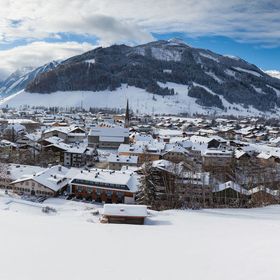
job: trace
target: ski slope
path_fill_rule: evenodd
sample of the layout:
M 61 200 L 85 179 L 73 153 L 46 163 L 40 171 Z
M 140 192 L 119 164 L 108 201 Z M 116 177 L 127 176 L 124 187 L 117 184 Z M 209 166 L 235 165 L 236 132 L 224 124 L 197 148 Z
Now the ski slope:
M 279 265 L 280 229 L 280 206 L 257 209 L 223 209 L 192 211 L 177 211 L 151 212 L 144 226 L 128 225 L 100 224 L 97 216 L 91 213 L 101 206 L 56 199 L 50 199 L 43 203 L 56 208 L 57 212 L 52 214 L 45 214 L 41 212 L 42 205 L 34 203 L 22 203 L 17 200 L 13 202 L 10 198 L 0 197 L 0 237 L 2 241 L 0 259 L 1 264 L 0 279 L 11 280 L 51 280 L 104 279 L 129 280 L 133 279 L 150 280 L 158 279 L 165 280 L 175 279 L 210 280 L 274 280 L 279 278 L 280 269 Z

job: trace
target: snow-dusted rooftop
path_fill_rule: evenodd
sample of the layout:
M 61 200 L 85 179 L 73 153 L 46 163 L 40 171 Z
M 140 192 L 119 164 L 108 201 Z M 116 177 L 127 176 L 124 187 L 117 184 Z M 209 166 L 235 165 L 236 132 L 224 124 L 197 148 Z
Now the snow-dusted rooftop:
M 128 191 L 135 192 L 138 190 L 139 183 L 138 179 L 138 175 L 137 175 L 130 171 L 122 171 L 95 169 L 89 170 L 82 170 L 74 176 L 74 177 L 71 181 L 72 184 L 78 184 L 85 185 L 89 187 L 99 187 L 111 189 L 121 189 L 119 190 L 127 189 Z
M 147 217 L 148 213 L 147 212 L 147 206 L 143 205 L 136 205 L 118 204 L 105 204 L 103 208 L 103 215 L 115 216 L 119 216 L 138 217 Z

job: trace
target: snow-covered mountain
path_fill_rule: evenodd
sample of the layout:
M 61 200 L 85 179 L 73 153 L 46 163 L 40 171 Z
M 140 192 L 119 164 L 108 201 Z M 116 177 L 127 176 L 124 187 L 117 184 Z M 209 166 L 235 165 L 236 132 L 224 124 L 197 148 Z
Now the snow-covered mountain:
M 53 61 L 51 62 L 46 64 L 40 67 L 34 69 L 34 67 L 26 67 L 17 70 L 8 77 L 7 79 L 0 83 L 0 96 L 2 97 L 6 97 L 21 90 L 25 89 L 28 83 L 35 79 L 37 76 L 41 74 L 51 70 L 55 68 L 59 63 L 58 61 Z
M 280 79 L 280 71 L 274 70 L 268 70 L 264 72 L 268 73 L 267 74 L 273 77 Z
M 257 67 L 237 57 L 225 55 L 220 55 L 205 49 L 194 48 L 177 39 L 168 41 L 162 40 L 133 47 L 122 45 L 115 45 L 105 48 L 97 48 L 78 56 L 72 57 L 62 62 L 53 69 L 38 75 L 28 83 L 24 91 L 11 98 L 7 101 L 3 100 L 2 103 L 16 106 L 25 104 L 53 106 L 57 105 L 64 106 L 78 106 L 83 105 L 89 107 L 117 107 L 125 105 L 125 98 L 129 97 L 134 111 L 156 113 L 192 113 L 243 114 L 275 114 L 280 112 L 280 80 L 272 77 Z

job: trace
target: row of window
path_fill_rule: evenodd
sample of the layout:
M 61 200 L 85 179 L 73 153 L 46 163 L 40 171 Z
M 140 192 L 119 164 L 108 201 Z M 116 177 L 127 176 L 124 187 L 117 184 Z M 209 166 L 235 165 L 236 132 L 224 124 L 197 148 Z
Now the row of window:
M 15 186 L 14 190 L 24 192 L 31 192 L 31 190 L 29 189 L 16 187 Z
M 114 184 L 98 182 L 91 181 L 79 179 L 75 179 L 71 182 L 74 183 L 87 185 L 96 186 L 102 186 L 110 188 L 121 189 L 129 190 L 128 189 L 128 187 L 126 185 Z
M 30 186 L 29 185 L 29 181 L 23 181 L 19 183 L 22 185 Z M 31 182 L 31 186 L 34 187 L 35 186 L 35 182 Z
M 85 187 L 77 186 L 76 188 L 77 192 L 85 192 L 89 194 L 96 193 L 97 195 L 101 195 L 103 193 L 107 195 L 108 196 L 112 196 L 113 193 L 113 191 L 108 190 L 104 191 L 105 190 L 96 189 Z M 119 197 L 123 197 L 124 195 L 124 193 L 122 192 L 114 192 L 117 196 Z
M 37 195 L 52 195 L 53 193 L 48 191 L 44 191 L 36 190 L 34 193 Z M 26 192 L 31 193 L 32 191 L 32 190 L 27 188 L 15 187 L 14 190 L 17 191 L 22 192 Z

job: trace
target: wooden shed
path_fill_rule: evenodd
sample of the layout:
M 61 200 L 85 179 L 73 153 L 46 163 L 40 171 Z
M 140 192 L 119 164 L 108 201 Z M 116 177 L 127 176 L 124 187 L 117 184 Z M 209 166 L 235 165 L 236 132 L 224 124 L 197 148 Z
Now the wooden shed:
M 103 208 L 103 214 L 101 220 L 102 223 L 108 223 L 129 224 L 144 224 L 144 221 L 147 216 L 147 206 L 143 205 L 137 205 L 115 204 L 105 204 Z

